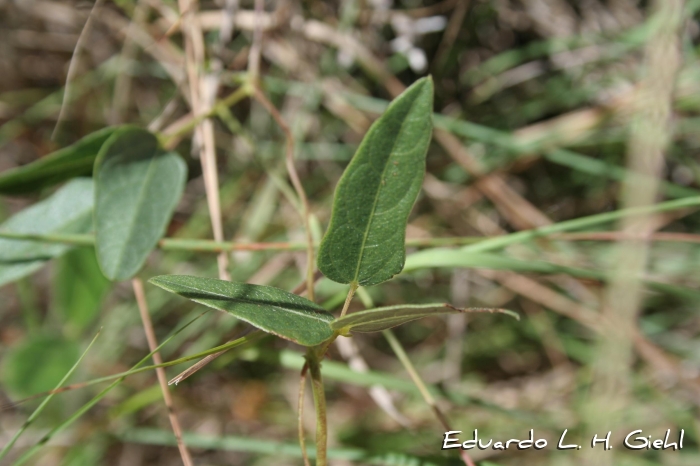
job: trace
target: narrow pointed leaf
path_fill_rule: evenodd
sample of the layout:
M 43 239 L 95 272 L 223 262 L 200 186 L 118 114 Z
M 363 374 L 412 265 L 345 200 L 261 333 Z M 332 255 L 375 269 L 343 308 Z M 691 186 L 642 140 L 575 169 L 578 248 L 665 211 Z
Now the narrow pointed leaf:
M 429 316 L 449 314 L 479 312 L 502 313 L 510 315 L 519 320 L 519 315 L 509 310 L 488 308 L 474 308 L 460 309 L 446 303 L 432 303 L 428 304 L 386 306 L 353 313 L 335 320 L 331 324 L 332 329 L 342 334 L 355 333 L 365 333 L 382 331 L 414 320 Z
M 105 276 L 113 280 L 123 280 L 131 278 L 142 266 L 148 256 L 164 233 L 183 191 L 186 177 L 186 164 L 177 154 L 164 152 L 159 149 L 156 137 L 144 129 L 128 127 L 116 132 L 103 146 L 95 164 L 95 214 L 96 250 L 99 264 Z
M 92 173 L 93 165 L 100 149 L 106 140 L 116 131 L 119 127 L 108 127 L 90 134 L 71 145 L 47 155 L 29 164 L 8 170 L 0 173 L 0 194 L 11 195 L 25 194 L 37 191 L 75 177 L 88 175 Z
M 377 284 L 389 279 L 401 271 L 405 261 L 405 232 L 409 214 L 420 190 L 425 170 L 425 158 L 432 132 L 433 84 L 431 78 L 423 78 L 414 84 L 392 102 L 388 109 L 371 127 L 339 182 L 336 191 L 330 224 L 319 250 L 318 266 L 324 275 L 339 283 L 355 283 L 365 286 Z
M 306 346 L 312 346 L 320 344 L 333 336 L 333 331 L 330 326 L 333 316 L 320 306 L 302 297 L 274 287 L 230 282 L 216 279 L 179 275 L 165 275 L 152 278 L 150 282 L 164 289 L 209 307 L 227 312 L 264 331 Z
M 49 197 L 17 213 L 0 226 L 0 231 L 30 234 L 75 233 L 87 233 L 92 225 L 93 193 L 93 181 L 87 178 L 78 178 L 72 180 Z M 0 238 L 0 285 L 14 281 L 32 273 L 40 268 L 50 259 L 61 255 L 72 248 L 68 245 L 45 243 L 33 241 Z

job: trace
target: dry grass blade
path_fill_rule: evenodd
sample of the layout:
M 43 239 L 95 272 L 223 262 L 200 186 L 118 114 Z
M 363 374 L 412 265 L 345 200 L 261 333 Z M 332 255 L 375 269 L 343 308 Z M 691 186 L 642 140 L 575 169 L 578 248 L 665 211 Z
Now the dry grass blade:
M 182 17 L 182 25 L 186 27 L 183 32 L 185 37 L 185 62 L 188 80 L 190 101 L 194 117 L 208 113 L 207 102 L 211 102 L 216 91 L 207 87 L 206 80 L 201 77 L 199 70 L 203 69 L 204 59 L 204 47 L 202 33 L 196 17 L 196 2 L 189 0 L 179 0 L 178 4 Z M 195 129 L 194 145 L 198 152 L 202 169 L 211 224 L 215 240 L 222 242 L 224 239 L 219 192 L 219 186 L 213 123 L 208 119 L 204 119 Z M 217 257 L 219 277 L 224 280 L 230 280 L 230 274 L 228 270 L 229 262 L 228 255 L 224 252 L 220 252 Z
M 253 91 L 253 97 L 264 106 L 284 133 L 286 138 L 285 151 L 285 157 L 287 170 L 297 195 L 302 205 L 302 219 L 304 223 L 305 233 L 307 244 L 307 286 L 306 288 L 309 300 L 314 301 L 314 272 L 315 268 L 314 249 L 314 244 L 310 222 L 310 209 L 307 197 L 294 163 L 294 139 L 291 130 L 280 113 L 264 94 L 259 87 L 255 87 Z
M 103 0 L 96 0 L 76 43 L 71 60 L 70 61 L 63 93 L 63 98 L 57 120 L 51 138 L 54 139 L 65 116 L 71 97 L 72 84 L 76 77 L 78 68 L 79 57 L 92 28 L 93 18 L 102 5 Z

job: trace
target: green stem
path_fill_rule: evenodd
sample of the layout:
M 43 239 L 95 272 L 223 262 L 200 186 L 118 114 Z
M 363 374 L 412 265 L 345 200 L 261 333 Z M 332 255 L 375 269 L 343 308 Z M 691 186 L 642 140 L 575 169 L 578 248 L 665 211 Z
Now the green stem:
M 406 245 L 420 247 L 469 245 L 462 248 L 466 251 L 477 252 L 491 250 L 532 239 L 590 227 L 627 217 L 700 206 L 700 195 L 661 203 L 641 208 L 623 209 L 561 222 L 536 229 L 526 230 L 511 234 L 493 237 L 469 237 L 410 239 L 406 241 Z M 264 250 L 306 250 L 309 244 L 288 242 L 274 243 L 243 243 L 219 242 L 208 240 L 165 238 L 158 242 L 159 249 L 217 253 L 227 251 L 247 250 L 251 251 Z M 86 234 L 36 234 L 7 231 L 0 231 L 0 238 L 89 246 L 94 246 L 94 235 Z M 609 241 L 609 238 L 590 238 L 601 240 Z
M 252 88 L 248 85 L 244 83 L 241 87 L 214 105 L 206 112 L 200 115 L 194 116 L 188 123 L 177 129 L 174 133 L 161 136 L 162 145 L 169 148 L 176 144 L 179 138 L 195 129 L 203 121 L 216 115 L 223 109 L 230 107 L 252 94 Z
M 345 315 L 348 309 L 354 295 L 359 286 L 357 282 L 353 282 L 350 284 L 350 288 L 340 315 L 341 318 Z
M 218 242 L 213 240 L 163 238 L 158 242 L 158 247 L 163 250 L 201 252 L 215 253 L 237 251 L 288 251 L 307 250 L 307 242 L 272 242 L 250 243 Z M 95 242 L 94 235 L 90 234 L 38 234 L 7 231 L 0 231 L 0 238 L 51 243 L 59 243 L 80 246 L 94 246 Z M 485 237 L 449 237 L 447 238 L 432 238 L 406 239 L 406 246 L 419 247 L 442 246 L 457 246 L 484 241 Z
M 312 382 L 312 389 L 316 414 L 316 466 L 327 466 L 327 423 L 325 393 L 320 368 L 320 359 L 324 356 L 317 354 L 317 348 L 309 348 L 307 351 L 307 360 Z
M 308 454 L 306 447 L 303 420 L 303 413 L 305 393 L 306 377 L 308 369 L 308 364 L 305 363 L 301 370 L 300 379 L 300 384 L 298 398 L 298 434 L 304 466 L 310 466 Z
M 406 370 L 421 394 L 424 400 L 431 408 L 439 422 L 446 431 L 453 430 L 446 416 L 439 407 L 435 399 L 415 368 L 402 345 L 391 330 L 384 330 L 382 333 Z M 460 455 L 466 466 L 475 466 L 474 462 L 465 450 L 461 450 Z
M 151 357 L 153 352 L 149 353 L 140 363 L 135 366 L 131 370 L 78 383 L 71 385 L 60 387 L 51 391 L 37 394 L 20 401 L 16 404 L 33 399 L 58 393 L 74 389 L 82 388 L 96 384 L 122 378 L 140 373 L 145 372 L 159 368 L 163 368 L 181 364 L 213 354 L 231 349 L 257 340 L 267 335 L 267 334 L 259 330 L 257 330 L 241 338 L 196 354 L 154 365 L 139 367 L 143 362 Z M 156 351 L 163 347 L 170 339 L 169 339 L 159 345 L 156 349 Z
M 391 330 L 384 330 L 382 333 L 385 338 L 396 355 L 408 373 L 414 383 L 420 392 L 424 400 L 435 410 L 436 403 L 434 398 L 419 375 L 402 346 Z M 438 416 L 444 425 L 444 417 L 441 412 Z

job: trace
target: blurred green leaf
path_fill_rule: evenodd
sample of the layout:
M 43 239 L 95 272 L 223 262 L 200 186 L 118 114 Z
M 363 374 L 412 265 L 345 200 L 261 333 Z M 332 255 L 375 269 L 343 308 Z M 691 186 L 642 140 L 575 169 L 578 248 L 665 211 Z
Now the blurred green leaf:
M 79 349 L 76 343 L 54 336 L 37 335 L 26 337 L 18 346 L 11 348 L 3 359 L 2 376 L 5 385 L 17 396 L 24 397 L 49 390 L 55 387 L 71 369 L 80 355 Z
M 186 177 L 186 164 L 176 153 L 160 151 L 156 136 L 145 130 L 134 127 L 126 127 L 115 133 L 103 146 L 95 163 L 95 214 L 96 250 L 99 264 L 106 277 L 115 280 L 130 279 L 142 266 L 148 256 L 164 233 L 174 210 L 182 194 Z
M 91 179 L 79 178 L 71 181 L 61 188 L 48 198 L 27 208 L 13 216 L 0 226 L 0 231 L 30 234 L 73 233 L 87 233 L 91 226 L 93 202 L 93 183 Z M 40 268 L 48 260 L 64 253 L 72 247 L 68 245 L 45 243 L 33 241 L 0 238 L 0 285 L 11 282 L 30 274 Z
M 43 157 L 29 164 L 0 173 L 0 194 L 11 195 L 31 193 L 78 176 L 90 175 L 96 156 L 104 143 L 119 127 L 108 127 L 90 134 L 73 144 Z
M 531 272 L 547 274 L 565 273 L 577 277 L 595 279 L 605 279 L 605 272 L 561 265 L 543 261 L 518 259 L 495 253 L 475 253 L 458 249 L 446 248 L 431 248 L 409 255 L 406 261 L 405 272 L 409 272 L 420 269 L 441 267 L 448 268 L 478 268 L 498 270 L 507 270 L 517 272 Z
M 333 331 L 330 326 L 333 316 L 320 306 L 304 298 L 274 287 L 230 282 L 216 279 L 179 275 L 165 275 L 152 278 L 150 282 L 164 289 L 209 307 L 227 312 L 266 332 L 271 333 L 305 346 L 312 346 L 320 344 L 333 336 Z
M 69 252 L 59 259 L 54 270 L 54 302 L 57 313 L 61 315 L 65 323 L 70 327 L 80 332 L 90 325 L 98 314 L 103 298 L 110 286 L 110 281 L 105 278 L 99 269 L 93 248 L 80 248 Z
M 55 393 L 52 393 L 47 396 L 28 418 L 22 426 L 2 449 L 0 452 L 0 460 L 5 457 L 22 434 L 41 413 L 55 395 Z M 62 387 L 75 371 L 97 339 L 99 332 L 98 332 L 80 357 L 64 375 L 58 382 L 54 388 L 55 391 Z
M 419 192 L 425 171 L 425 158 L 432 132 L 433 83 L 431 77 L 419 80 L 393 101 L 385 113 L 373 124 L 337 185 L 330 224 L 319 250 L 318 266 L 325 276 L 339 283 L 354 283 L 365 286 L 377 284 L 389 279 L 402 270 L 405 259 L 405 234 L 408 217 Z
M 475 308 L 460 309 L 446 303 L 430 303 L 428 304 L 409 304 L 381 307 L 353 313 L 335 320 L 331 324 L 331 328 L 344 334 L 349 332 L 358 333 L 365 333 L 382 331 L 405 323 L 425 317 L 438 315 L 477 312 L 504 313 L 519 319 L 518 314 L 503 309 Z
M 280 457 L 301 457 L 301 451 L 298 444 L 283 443 L 270 440 L 239 436 L 214 436 L 203 434 L 186 432 L 183 436 L 185 443 L 191 447 L 209 450 L 232 451 L 273 455 L 276 460 L 284 464 Z M 332 459 L 342 460 L 356 464 L 379 466 L 443 466 L 455 464 L 448 458 L 424 458 L 405 453 L 393 452 L 372 452 L 359 448 L 343 447 L 345 448 L 329 448 L 328 457 Z M 148 445 L 176 446 L 177 444 L 172 432 L 151 428 L 131 428 L 118 435 L 119 439 L 125 442 Z M 308 454 L 311 459 L 316 458 L 316 449 L 312 446 L 308 446 Z

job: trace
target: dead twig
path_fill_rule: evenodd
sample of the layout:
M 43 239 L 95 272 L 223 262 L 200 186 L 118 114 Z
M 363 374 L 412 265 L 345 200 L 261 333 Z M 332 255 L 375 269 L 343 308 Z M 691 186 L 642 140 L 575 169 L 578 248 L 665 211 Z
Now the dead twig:
M 189 452 L 182 438 L 182 431 L 174 406 L 171 394 L 168 388 L 168 384 L 164 368 L 160 367 L 155 369 L 157 376 L 172 428 L 184 466 L 192 466 L 193 462 Z M 132 281 L 132 286 L 148 343 L 149 349 L 153 354 L 152 358 L 155 365 L 163 364 L 163 362 L 159 352 L 154 352 L 158 345 L 148 309 L 143 284 L 140 279 L 134 278 Z

